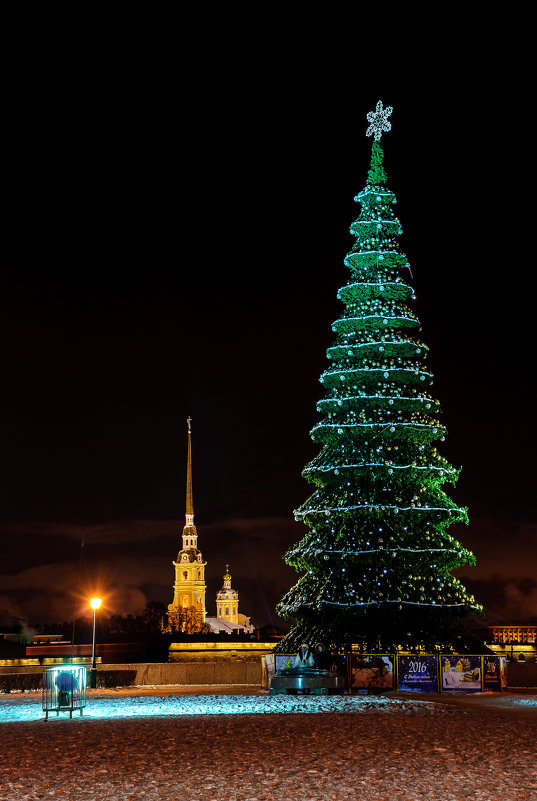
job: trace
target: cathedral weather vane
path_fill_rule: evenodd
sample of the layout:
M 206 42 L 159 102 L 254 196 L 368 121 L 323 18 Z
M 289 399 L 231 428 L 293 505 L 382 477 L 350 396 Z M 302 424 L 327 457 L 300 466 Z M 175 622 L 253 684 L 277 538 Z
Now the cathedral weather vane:
M 373 135 L 375 140 L 380 140 L 383 132 L 391 131 L 391 124 L 388 120 L 388 117 L 393 113 L 393 107 L 389 107 L 383 109 L 382 101 L 379 100 L 376 107 L 376 112 L 367 112 L 367 120 L 370 124 L 366 132 L 367 137 Z

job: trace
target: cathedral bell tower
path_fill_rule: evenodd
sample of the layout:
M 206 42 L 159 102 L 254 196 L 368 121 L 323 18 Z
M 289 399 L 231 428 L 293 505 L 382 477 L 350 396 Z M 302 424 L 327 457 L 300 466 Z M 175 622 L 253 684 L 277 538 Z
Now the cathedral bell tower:
M 182 549 L 178 552 L 177 559 L 173 563 L 175 567 L 174 598 L 168 609 L 172 611 L 181 608 L 193 608 L 200 616 L 201 623 L 205 623 L 206 616 L 205 599 L 206 587 L 204 573 L 206 564 L 197 546 L 197 532 L 194 522 L 192 483 L 191 434 L 191 418 L 187 418 L 188 432 L 187 469 L 186 502 L 186 518 L 182 536 Z

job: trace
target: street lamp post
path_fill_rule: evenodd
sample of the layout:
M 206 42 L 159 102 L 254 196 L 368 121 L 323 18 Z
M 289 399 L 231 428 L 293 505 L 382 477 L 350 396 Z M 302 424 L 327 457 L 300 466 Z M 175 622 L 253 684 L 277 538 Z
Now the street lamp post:
M 93 634 L 92 657 L 92 663 L 90 673 L 90 688 L 96 688 L 96 675 L 97 671 L 96 666 L 96 610 L 100 608 L 102 602 L 102 598 L 90 598 L 90 604 L 93 609 Z

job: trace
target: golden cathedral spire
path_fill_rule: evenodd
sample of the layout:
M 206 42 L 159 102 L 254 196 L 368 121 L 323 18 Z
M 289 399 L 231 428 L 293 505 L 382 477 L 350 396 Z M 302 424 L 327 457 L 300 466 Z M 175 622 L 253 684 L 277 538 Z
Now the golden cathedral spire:
M 191 446 L 191 419 L 190 416 L 187 418 L 188 434 L 187 467 L 186 501 L 186 525 L 193 525 L 194 516 L 193 505 L 192 480 L 192 469 Z
M 188 435 L 187 458 L 186 511 L 186 518 L 182 536 L 182 547 L 173 563 L 175 567 L 174 598 L 168 610 L 187 609 L 192 609 L 199 617 L 200 624 L 204 624 L 206 615 L 205 602 L 205 596 L 206 588 L 204 575 L 205 563 L 197 545 L 198 536 L 194 521 L 192 482 L 191 423 L 191 418 L 187 417 Z

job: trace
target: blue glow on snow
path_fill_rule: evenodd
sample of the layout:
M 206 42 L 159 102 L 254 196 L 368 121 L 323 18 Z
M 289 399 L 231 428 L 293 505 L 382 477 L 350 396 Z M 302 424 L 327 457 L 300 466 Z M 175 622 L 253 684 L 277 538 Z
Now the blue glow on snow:
M 350 695 L 332 696 L 297 695 L 207 696 L 203 695 L 137 696 L 134 689 L 132 694 L 98 698 L 87 695 L 83 718 L 100 719 L 164 716 L 168 717 L 202 715 L 284 714 L 317 713 L 343 713 L 416 711 L 433 712 L 436 705 L 426 700 L 393 698 L 385 696 Z M 0 722 L 21 722 L 42 719 L 43 715 L 39 698 L 19 697 L 0 702 Z
M 512 699 L 512 703 L 518 705 L 533 707 L 537 707 L 537 697 L 530 698 L 518 698 Z

